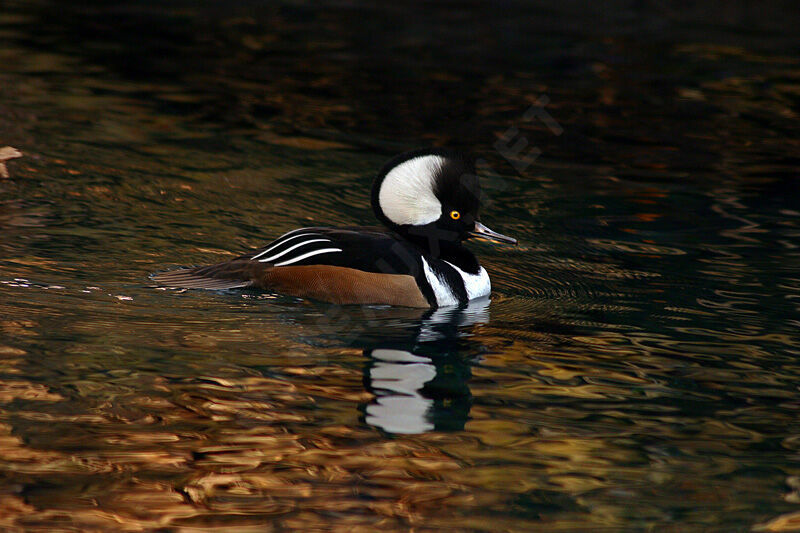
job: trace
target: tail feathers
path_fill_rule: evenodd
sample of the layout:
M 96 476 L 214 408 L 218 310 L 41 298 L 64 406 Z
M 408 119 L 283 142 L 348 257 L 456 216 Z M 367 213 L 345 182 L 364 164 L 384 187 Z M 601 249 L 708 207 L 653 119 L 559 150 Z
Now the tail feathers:
M 209 266 L 181 269 L 154 274 L 151 279 L 158 284 L 165 287 L 178 288 L 205 289 L 216 290 L 253 287 L 255 283 L 253 279 L 249 261 L 232 261 Z

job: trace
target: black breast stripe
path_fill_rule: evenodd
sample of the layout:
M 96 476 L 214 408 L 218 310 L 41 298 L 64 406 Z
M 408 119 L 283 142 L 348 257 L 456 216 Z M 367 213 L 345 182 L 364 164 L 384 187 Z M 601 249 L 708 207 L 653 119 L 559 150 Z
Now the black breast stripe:
M 458 299 L 459 304 L 466 304 L 469 300 L 464 281 L 460 274 L 450 265 L 444 261 L 437 259 L 428 259 L 429 265 L 449 287 L 453 292 L 454 296 Z

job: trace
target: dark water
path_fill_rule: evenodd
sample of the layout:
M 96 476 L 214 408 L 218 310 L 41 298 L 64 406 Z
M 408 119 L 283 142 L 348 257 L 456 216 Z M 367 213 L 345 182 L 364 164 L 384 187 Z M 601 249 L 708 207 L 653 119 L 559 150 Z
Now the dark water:
M 800 68 L 799 11 L 794 3 L 584 2 L 469 4 L 419 2 L 377 10 L 347 2 L 295 2 L 51 3 L 38 0 L 3 3 L 0 19 L 0 142 L 23 150 L 0 190 L 0 529 L 42 531 L 107 530 L 586 531 L 800 531 Z M 338 307 L 254 292 L 174 292 L 152 289 L 146 275 L 168 266 L 212 262 L 249 249 L 299 225 L 371 224 L 367 190 L 374 170 L 395 152 L 424 145 L 448 145 L 480 156 L 490 200 L 483 217 L 491 227 L 521 239 L 519 249 L 474 244 L 493 280 L 492 301 L 434 313 L 403 309 Z

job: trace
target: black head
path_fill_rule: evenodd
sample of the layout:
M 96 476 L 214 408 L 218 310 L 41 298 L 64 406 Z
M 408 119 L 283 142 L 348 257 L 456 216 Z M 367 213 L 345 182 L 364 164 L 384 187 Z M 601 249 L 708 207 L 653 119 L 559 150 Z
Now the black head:
M 373 184 L 372 205 L 377 218 L 388 227 L 422 246 L 438 256 L 437 250 L 461 245 L 462 241 L 477 234 L 487 235 L 483 229 L 489 230 L 478 222 L 481 192 L 473 161 L 458 152 L 442 149 L 424 149 L 401 154 L 384 165 Z M 500 238 L 516 242 L 509 238 L 494 234 L 496 240 Z

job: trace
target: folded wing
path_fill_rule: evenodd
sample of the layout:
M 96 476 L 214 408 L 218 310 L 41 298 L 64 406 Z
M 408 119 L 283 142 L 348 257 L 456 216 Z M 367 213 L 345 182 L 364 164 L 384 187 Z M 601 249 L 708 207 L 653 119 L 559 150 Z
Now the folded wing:
M 344 304 L 384 304 L 417 307 L 430 307 L 428 301 L 420 291 L 413 275 L 413 265 L 406 267 L 391 249 L 395 240 L 383 233 L 369 233 L 360 228 L 344 229 L 305 228 L 285 234 L 262 249 L 229 261 L 213 265 L 182 269 L 155 274 L 152 279 L 161 286 L 200 289 L 230 289 L 254 287 L 289 295 Z

